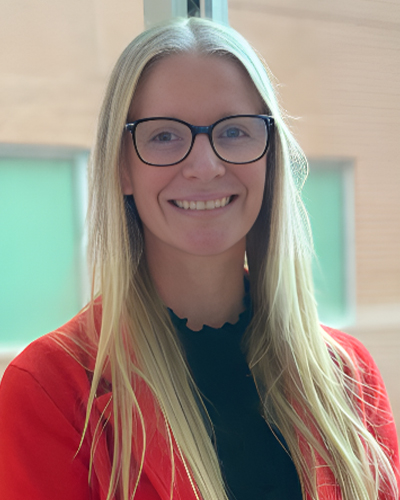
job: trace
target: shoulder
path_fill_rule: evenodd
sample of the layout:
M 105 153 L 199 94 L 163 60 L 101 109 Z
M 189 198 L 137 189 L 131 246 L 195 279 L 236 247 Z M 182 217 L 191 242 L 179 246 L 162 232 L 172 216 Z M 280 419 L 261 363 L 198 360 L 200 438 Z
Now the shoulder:
M 85 400 L 90 389 L 90 383 L 88 375 L 93 365 L 94 359 L 90 351 L 86 333 L 87 317 L 87 310 L 80 313 L 62 327 L 53 332 L 39 338 L 26 347 L 8 366 L 3 376 L 0 386 L 0 401 L 3 405 L 12 406 L 20 404 L 22 400 L 37 398 L 47 398 L 62 411 L 68 411 L 71 401 Z
M 359 409 L 364 423 L 371 434 L 380 445 L 390 459 L 400 484 L 400 463 L 397 431 L 387 392 L 382 377 L 376 364 L 371 355 L 362 343 L 357 339 L 345 333 L 323 326 L 328 336 L 346 352 L 352 363 L 352 369 L 346 370 L 346 361 L 344 361 L 343 368 L 347 375 L 346 386 L 350 387 L 350 397 L 356 396 L 356 405 Z M 355 383 L 356 387 L 351 388 L 350 379 Z
M 387 400 L 386 392 L 383 380 L 379 370 L 371 354 L 360 340 L 346 333 L 329 327 L 323 326 L 324 331 L 327 335 L 327 342 L 336 352 L 342 358 L 341 354 L 337 347 L 341 348 L 346 354 L 348 359 L 342 359 L 343 363 L 343 368 L 346 374 L 353 378 L 358 382 L 360 390 L 368 403 L 373 403 L 375 407 L 379 402 L 381 398 Z
M 84 347 L 88 344 L 85 328 L 86 323 L 85 312 L 81 312 L 67 324 L 57 330 L 34 341 L 10 363 L 3 377 L 0 386 L 0 489 L 11 499 L 29 498 L 34 499 L 82 499 L 91 497 L 88 488 L 88 471 L 90 459 L 90 443 L 88 439 L 82 440 L 85 423 L 88 396 L 90 389 L 90 351 Z
M 380 424 L 394 421 L 385 385 L 379 370 L 372 356 L 363 344 L 357 339 L 346 333 L 327 327 L 323 327 L 329 338 L 328 343 L 336 352 L 342 360 L 342 366 L 348 383 L 353 386 L 354 392 L 358 394 L 362 411 L 366 420 L 371 423 Z M 338 345 L 347 354 L 347 359 L 344 359 L 341 352 L 337 348 Z
M 395 423 L 385 385 L 379 370 L 371 355 L 364 345 L 357 339 L 345 333 L 324 326 L 323 328 L 330 338 L 346 352 L 352 363 L 351 369 L 346 369 L 346 360 L 344 360 L 344 370 L 351 378 L 357 387 L 355 391 L 351 390 L 352 395 L 357 394 L 358 404 L 360 409 L 365 423 L 370 431 L 383 446 L 392 451 L 395 463 L 398 464 L 398 442 Z M 350 384 L 348 376 L 346 384 Z
M 323 330 L 329 339 L 332 340 L 334 345 L 338 345 L 345 351 L 352 361 L 355 369 L 365 377 L 376 375 L 380 376 L 379 371 L 374 360 L 370 353 L 360 340 L 344 332 L 322 325 Z
M 366 356 L 366 357 L 370 356 L 367 350 L 361 341 L 347 333 L 327 326 L 325 325 L 321 325 L 323 329 L 328 335 L 339 343 L 344 348 L 350 352 L 351 351 L 358 353 L 363 357 Z

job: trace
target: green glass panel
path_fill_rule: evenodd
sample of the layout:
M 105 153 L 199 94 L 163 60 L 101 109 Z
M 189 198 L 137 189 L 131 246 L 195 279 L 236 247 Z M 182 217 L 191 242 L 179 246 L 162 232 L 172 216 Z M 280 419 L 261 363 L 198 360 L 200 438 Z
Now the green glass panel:
M 71 161 L 12 159 L 0 159 L 0 225 L 1 229 L 0 250 L 0 274 L 1 278 L 0 299 L 0 347 L 19 347 L 63 324 L 78 311 L 80 306 L 79 295 L 78 268 L 79 246 L 74 209 L 74 196 Z
M 311 169 L 303 190 L 303 200 L 309 214 L 313 234 L 316 257 L 313 263 L 313 274 L 319 313 L 322 322 L 335 326 L 343 325 L 347 316 L 345 262 L 345 245 L 344 194 L 343 170 L 339 168 L 321 168 Z

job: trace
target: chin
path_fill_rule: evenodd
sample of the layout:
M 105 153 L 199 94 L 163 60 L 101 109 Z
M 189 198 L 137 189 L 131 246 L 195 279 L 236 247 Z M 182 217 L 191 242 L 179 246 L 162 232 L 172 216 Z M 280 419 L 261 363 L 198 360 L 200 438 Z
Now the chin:
M 225 253 L 241 251 L 245 251 L 245 237 L 241 237 L 237 239 L 228 238 L 230 239 L 222 238 L 220 234 L 219 237 L 215 235 L 204 237 L 194 237 L 189 240 L 182 250 L 189 254 L 200 256 L 212 256 L 221 255 Z

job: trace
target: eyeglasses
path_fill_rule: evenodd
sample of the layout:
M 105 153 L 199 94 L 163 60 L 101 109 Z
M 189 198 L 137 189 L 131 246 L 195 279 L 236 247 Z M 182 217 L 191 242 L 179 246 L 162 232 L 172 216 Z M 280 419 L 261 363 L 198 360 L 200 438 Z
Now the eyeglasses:
M 257 161 L 265 154 L 273 128 L 274 122 L 272 117 L 264 115 L 235 115 L 223 118 L 208 126 L 195 126 L 179 119 L 155 117 L 140 119 L 125 125 L 125 129 L 131 133 L 135 149 L 141 161 L 149 165 L 164 167 L 174 165 L 182 161 L 190 154 L 195 138 L 199 134 L 207 134 L 213 150 L 219 159 L 234 164 L 247 164 Z

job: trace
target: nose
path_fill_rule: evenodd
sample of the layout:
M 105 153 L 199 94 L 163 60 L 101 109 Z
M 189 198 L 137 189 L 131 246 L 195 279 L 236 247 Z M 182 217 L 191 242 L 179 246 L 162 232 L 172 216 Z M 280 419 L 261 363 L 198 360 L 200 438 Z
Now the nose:
M 182 163 L 182 174 L 187 178 L 196 178 L 205 182 L 208 182 L 217 177 L 221 177 L 225 174 L 226 168 L 224 162 L 217 157 L 210 143 L 208 135 L 204 133 L 200 133 L 196 135 L 192 149 L 189 155 Z

